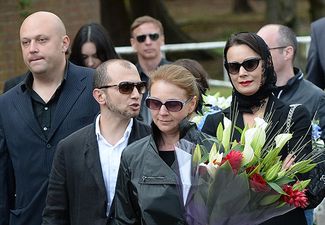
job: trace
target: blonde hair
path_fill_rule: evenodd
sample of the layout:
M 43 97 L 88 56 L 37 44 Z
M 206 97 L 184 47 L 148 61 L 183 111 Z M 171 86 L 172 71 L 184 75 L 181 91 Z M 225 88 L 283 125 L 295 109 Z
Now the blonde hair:
M 175 85 L 185 91 L 188 98 L 196 96 L 196 105 L 198 100 L 199 94 L 199 90 L 197 86 L 197 83 L 195 78 L 188 70 L 181 66 L 172 64 L 168 64 L 158 67 L 158 69 L 154 71 L 150 74 L 149 86 L 149 91 L 154 83 L 158 81 L 162 80 Z
M 145 23 L 152 23 L 156 25 L 159 28 L 161 36 L 162 35 L 164 35 L 164 32 L 163 27 L 160 21 L 152 17 L 145 15 L 146 16 L 139 17 L 135 19 L 130 28 L 130 34 L 132 38 L 133 32 L 134 30 L 141 25 Z

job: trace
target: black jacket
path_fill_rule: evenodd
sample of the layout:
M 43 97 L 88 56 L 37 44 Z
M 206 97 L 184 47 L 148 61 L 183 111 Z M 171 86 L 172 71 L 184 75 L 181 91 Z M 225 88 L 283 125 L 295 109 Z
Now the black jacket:
M 290 108 L 289 106 L 284 104 L 274 96 L 271 96 L 267 104 L 266 108 L 266 112 L 269 112 L 263 117 L 271 124 L 272 129 L 267 129 L 266 133 L 267 137 L 266 144 L 275 135 L 277 131 L 283 129 L 287 119 Z M 307 134 L 304 143 L 308 142 L 311 138 L 311 133 L 308 129 L 310 125 L 310 116 L 308 112 L 304 106 L 300 106 L 295 109 L 292 119 L 290 131 L 293 132 L 293 136 L 289 143 L 289 148 L 293 148 L 300 138 Z M 281 216 L 276 217 L 271 219 L 261 224 L 265 225 L 285 225 L 289 224 L 302 225 L 307 225 L 303 209 L 297 208 Z M 220 113 L 212 114 L 208 116 L 202 129 L 202 131 L 208 134 L 216 136 L 216 130 L 219 123 L 223 121 L 224 116 L 230 119 L 230 107 Z M 238 114 L 236 125 L 240 128 L 244 128 L 244 123 L 243 118 L 241 113 Z M 301 155 L 311 153 L 311 143 L 309 142 L 301 154 Z M 287 146 L 284 146 L 281 153 L 283 158 L 287 157 L 288 151 Z M 235 129 L 234 139 L 238 141 L 240 140 L 240 133 Z M 270 119 L 266 119 L 266 118 L 270 117 Z
M 97 140 L 95 132 L 95 124 L 91 124 L 83 128 L 64 139 L 59 144 L 55 156 L 52 170 L 50 175 L 46 206 L 43 215 L 43 225 L 57 225 L 61 224 L 78 225 L 87 225 L 91 224 L 102 225 L 106 225 L 109 220 L 106 215 L 108 196 L 107 198 L 100 160 Z M 132 128 L 128 143 L 129 144 L 137 140 L 150 134 L 150 127 L 134 119 Z
M 309 81 L 303 78 L 303 72 L 297 68 L 294 68 L 295 76 L 290 79 L 285 86 L 277 88 L 277 92 L 276 96 L 281 100 L 287 104 L 301 104 L 306 107 L 310 114 L 312 120 L 315 116 L 315 119 L 319 119 L 319 124 L 322 130 L 325 130 L 325 92 Z M 322 133 L 322 138 L 325 139 L 325 132 Z
M 153 134 L 134 143 L 126 148 L 122 154 L 120 168 L 116 185 L 115 202 L 116 214 L 114 224 L 146 224 L 154 225 L 159 224 L 163 225 L 170 224 L 186 224 L 185 213 L 185 208 L 183 202 L 182 191 L 177 160 L 169 167 L 158 154 L 158 150 L 154 140 Z M 203 144 L 209 150 L 212 144 L 207 139 L 208 136 L 198 131 L 195 125 L 185 127 L 181 134 L 181 140 L 185 140 L 195 144 Z M 194 148 L 190 148 L 190 152 L 191 154 Z M 187 200 L 191 199 L 189 194 Z

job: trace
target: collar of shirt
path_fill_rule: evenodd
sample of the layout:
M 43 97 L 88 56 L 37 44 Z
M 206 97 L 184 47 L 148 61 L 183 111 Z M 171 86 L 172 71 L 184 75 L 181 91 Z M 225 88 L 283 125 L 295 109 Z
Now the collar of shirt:
M 30 70 L 29 72 L 28 70 L 27 75 L 27 76 L 23 82 L 21 86 L 22 90 L 22 91 L 29 90 L 31 91 L 32 90 L 33 80 L 34 80 L 33 75 Z M 63 85 L 66 79 L 67 79 L 68 73 L 69 64 L 67 60 L 66 63 L 66 64 L 64 72 L 64 76 L 62 81 L 59 87 L 57 87 L 59 88 L 57 89 L 62 88 Z
M 100 117 L 101 115 L 99 114 L 96 119 L 95 126 L 95 131 L 98 143 L 99 142 L 101 142 L 106 143 L 104 144 L 112 147 L 117 146 L 123 142 L 127 142 L 131 133 L 132 129 L 133 122 L 133 118 L 132 117 L 122 137 L 114 146 L 108 142 L 107 141 L 103 136 L 101 133 L 99 123 Z
M 107 209 L 106 213 L 108 216 L 115 192 L 115 189 L 118 172 L 119 167 L 120 163 L 120 159 L 122 152 L 125 148 L 127 146 L 133 123 L 133 119 L 131 119 L 126 129 L 122 138 L 114 145 L 112 145 L 106 141 L 102 134 L 101 134 L 99 125 L 100 113 L 96 119 L 95 126 L 95 130 L 98 144 L 100 160 L 102 171 L 107 197 Z

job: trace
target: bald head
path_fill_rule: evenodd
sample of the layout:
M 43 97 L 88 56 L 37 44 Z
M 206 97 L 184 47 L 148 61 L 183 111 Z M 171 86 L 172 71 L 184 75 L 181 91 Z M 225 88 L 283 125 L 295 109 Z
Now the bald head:
M 66 35 L 66 30 L 64 25 L 61 19 L 56 15 L 50 12 L 43 11 L 39 11 L 32 14 L 27 17 L 23 22 L 20 29 L 20 35 L 22 35 L 22 31 L 24 31 L 27 29 L 32 29 L 32 27 L 41 27 L 48 26 L 59 35 L 62 36 Z

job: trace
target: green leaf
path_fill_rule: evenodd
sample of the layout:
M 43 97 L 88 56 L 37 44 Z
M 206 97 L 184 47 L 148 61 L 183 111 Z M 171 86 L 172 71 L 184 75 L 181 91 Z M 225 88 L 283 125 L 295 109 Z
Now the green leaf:
M 287 195 L 286 192 L 283 191 L 281 187 L 277 184 L 273 182 L 268 182 L 268 185 L 274 190 L 280 194 Z
M 263 198 L 262 199 L 260 202 L 261 205 L 263 206 L 270 205 L 277 201 L 281 196 L 280 194 L 276 194 L 274 195 L 268 195 Z
M 285 185 L 283 184 L 287 184 L 295 180 L 286 176 L 285 176 L 283 177 L 282 177 L 274 181 L 274 183 L 275 183 L 280 186 Z

